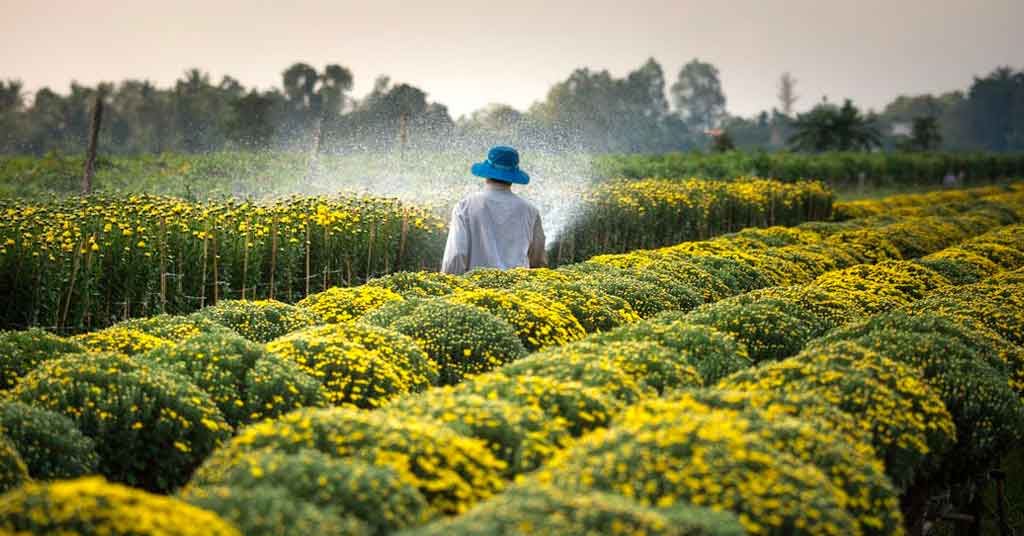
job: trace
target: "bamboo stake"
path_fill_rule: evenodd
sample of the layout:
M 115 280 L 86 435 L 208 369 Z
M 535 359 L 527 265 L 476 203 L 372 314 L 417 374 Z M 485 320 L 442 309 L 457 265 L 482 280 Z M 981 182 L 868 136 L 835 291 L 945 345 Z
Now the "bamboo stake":
M 242 280 L 241 299 L 246 300 L 247 271 L 249 252 L 249 245 L 251 238 L 251 232 L 250 225 L 247 225 L 247 231 L 244 239 L 243 248 L 243 269 Z
M 160 230 L 161 235 L 160 242 L 160 313 L 166 313 L 167 290 L 166 279 L 166 220 L 161 217 Z
M 272 221 L 272 225 L 271 229 L 272 239 L 271 264 L 270 280 L 269 299 L 273 300 L 275 293 L 275 281 L 277 242 L 277 233 L 276 222 Z
M 208 229 L 208 222 L 204 227 L 203 240 L 203 245 L 202 264 L 203 270 L 201 279 L 200 298 L 200 308 L 205 308 L 206 294 L 207 268 L 208 248 L 209 244 Z
M 69 284 L 67 298 L 64 305 L 58 329 L 61 329 L 66 326 L 66 322 L 69 310 L 77 274 L 79 268 L 81 251 L 86 239 L 83 237 L 75 251 L 72 263 L 72 272 L 69 280 Z
M 216 304 L 219 300 L 219 262 L 218 264 L 219 252 L 216 233 L 211 238 L 213 246 L 213 299 L 212 304 Z
M 307 221 L 305 227 L 305 279 L 305 296 L 309 296 L 310 292 L 310 225 L 307 217 Z

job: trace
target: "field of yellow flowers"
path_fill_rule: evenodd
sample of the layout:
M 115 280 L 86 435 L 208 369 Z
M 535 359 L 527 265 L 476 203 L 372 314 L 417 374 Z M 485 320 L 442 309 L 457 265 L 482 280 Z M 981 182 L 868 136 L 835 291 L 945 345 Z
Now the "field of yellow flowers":
M 190 314 L 133 319 L 67 338 L 37 328 L 0 333 L 0 489 L 0 531 L 30 534 L 534 534 L 920 534 L 952 513 L 982 515 L 993 472 L 1024 438 L 1024 186 L 931 194 L 836 206 L 844 220 L 745 230 L 705 240 L 602 256 L 552 269 L 471 272 L 465 276 L 399 271 L 358 285 L 315 292 L 293 305 L 271 299 L 225 300 Z
M 356 285 L 392 272 L 438 269 L 446 235 L 445 211 L 384 197 L 361 195 L 327 196 L 298 196 L 259 203 L 233 200 L 199 203 L 152 195 L 115 195 L 47 201 L 0 200 L 0 293 L 8 297 L 0 311 L 0 328 L 42 327 L 65 334 L 106 327 L 126 318 L 189 313 L 224 300 L 270 299 L 291 303 L 332 287 Z M 574 220 L 567 240 L 554 246 L 552 261 L 568 261 L 582 253 L 607 253 L 713 236 L 745 227 L 795 223 L 828 217 L 833 194 L 816 182 L 789 184 L 768 180 L 745 180 L 732 183 L 696 180 L 681 182 L 642 181 L 625 185 L 597 185 L 585 195 L 580 217 Z

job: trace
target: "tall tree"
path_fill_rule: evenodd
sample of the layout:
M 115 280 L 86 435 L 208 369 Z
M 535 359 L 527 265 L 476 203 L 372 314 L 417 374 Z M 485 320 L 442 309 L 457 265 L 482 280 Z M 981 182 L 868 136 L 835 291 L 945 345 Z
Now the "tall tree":
M 799 114 L 793 125 L 796 131 L 788 142 L 795 150 L 817 152 L 834 150 L 844 151 L 870 150 L 881 145 L 881 135 L 877 128 L 873 117 L 866 117 L 853 105 L 851 100 L 846 99 L 843 106 L 839 108 L 824 102 L 807 113 Z
M 788 117 L 792 116 L 794 106 L 799 97 L 795 92 L 795 86 L 797 81 L 789 72 L 785 72 L 780 76 L 778 97 L 780 104 L 780 109 L 782 114 Z
M 718 70 L 714 65 L 694 59 L 683 67 L 680 71 L 676 81 L 671 88 L 671 92 L 676 110 L 685 122 L 693 128 L 702 131 L 709 130 L 717 126 L 726 113 L 726 98 L 723 92 Z

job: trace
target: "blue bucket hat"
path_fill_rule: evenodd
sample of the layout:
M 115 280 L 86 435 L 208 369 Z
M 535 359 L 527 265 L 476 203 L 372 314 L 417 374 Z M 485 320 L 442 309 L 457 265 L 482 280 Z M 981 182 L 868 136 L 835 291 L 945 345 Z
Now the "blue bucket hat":
M 519 154 L 514 148 L 506 146 L 494 146 L 489 150 L 486 161 L 473 164 L 471 171 L 473 175 L 510 183 L 523 184 L 529 184 L 529 175 L 519 169 Z

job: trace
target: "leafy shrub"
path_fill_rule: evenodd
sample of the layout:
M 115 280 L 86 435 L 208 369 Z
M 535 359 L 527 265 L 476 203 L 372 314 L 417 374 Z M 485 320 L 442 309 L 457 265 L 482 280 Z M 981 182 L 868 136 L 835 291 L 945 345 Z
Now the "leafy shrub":
M 928 312 L 966 323 L 979 320 L 989 328 L 1015 344 L 1024 346 L 1024 285 L 990 285 L 980 283 L 978 284 L 940 290 L 932 293 L 926 298 L 916 302 L 907 309 L 911 312 Z
M 238 530 L 215 514 L 170 497 L 161 496 L 106 481 L 100 477 L 88 477 L 72 480 L 28 484 L 0 498 L 0 532 L 21 534 L 104 534 L 114 536 L 186 536 L 190 535 L 239 536 Z
M 993 272 L 986 270 L 973 263 L 960 259 L 928 256 L 920 259 L 915 259 L 914 262 L 923 266 L 939 274 L 949 280 L 951 284 L 958 285 L 965 285 L 979 282 Z
M 511 325 L 476 306 L 435 301 L 425 303 L 391 325 L 391 329 L 411 337 L 439 367 L 439 383 L 446 385 L 458 383 L 466 376 L 482 373 L 524 356 L 526 351 Z
M 403 300 L 402 296 L 386 288 L 377 286 L 362 285 L 355 287 L 334 287 L 322 292 L 311 295 L 298 302 L 297 307 L 309 310 L 326 323 L 343 323 L 358 319 L 367 313 L 376 309 L 389 302 Z
M 126 320 L 118 323 L 111 327 L 123 328 L 137 331 L 160 338 L 175 342 L 181 342 L 200 335 L 213 333 L 220 334 L 234 334 L 233 331 L 209 319 L 195 316 L 185 316 L 162 314 L 156 316 Z
M 282 453 L 295 453 L 303 449 L 314 449 L 338 458 L 353 458 L 378 466 L 389 467 L 397 473 L 400 481 L 417 489 L 436 511 L 451 514 L 465 511 L 470 505 L 491 495 L 504 487 L 501 475 L 505 468 L 504 463 L 494 457 L 481 441 L 462 436 L 437 422 L 395 418 L 382 412 L 369 412 L 346 408 L 298 410 L 273 420 L 266 420 L 243 429 L 237 436 L 207 459 L 194 476 L 196 482 L 216 482 L 249 452 L 270 448 Z
M 646 422 L 674 414 L 705 414 L 712 410 L 723 410 L 732 418 L 740 417 L 749 421 L 750 427 L 746 430 L 759 436 L 765 445 L 818 467 L 835 487 L 846 492 L 839 496 L 839 505 L 853 516 L 864 535 L 888 535 L 902 532 L 902 518 L 899 507 L 899 494 L 890 481 L 882 464 L 868 445 L 861 445 L 859 437 L 851 436 L 830 427 L 831 422 L 771 414 L 757 409 L 750 399 L 740 402 L 735 395 L 714 390 L 693 389 L 680 392 L 670 400 L 656 400 L 648 401 L 626 411 L 620 420 Z
M 308 328 L 282 337 L 267 344 L 268 351 L 294 363 L 323 384 L 328 401 L 332 404 L 365 408 L 374 408 L 401 394 L 422 391 L 438 380 L 437 367 L 409 337 L 388 329 L 361 324 L 334 324 Z
M 747 348 L 751 359 L 756 363 L 766 361 L 782 359 L 798 352 L 815 334 L 816 329 L 815 324 L 804 319 L 790 314 L 784 302 L 766 299 L 758 301 L 734 300 L 727 299 L 713 304 L 707 304 L 689 313 L 685 318 L 687 323 L 706 325 L 732 335 Z
M 771 448 L 759 435 L 751 431 L 753 425 L 749 419 L 714 410 L 701 413 L 660 412 L 656 414 L 630 414 L 610 428 L 591 433 L 557 456 L 535 476 L 541 481 L 554 483 L 569 490 L 615 492 L 635 499 L 645 506 L 667 506 L 687 504 L 735 512 L 746 531 L 757 534 L 851 534 L 856 532 L 856 523 L 841 505 L 844 494 L 831 483 L 819 469 L 788 454 Z
M 190 316 L 190 318 L 207 319 L 233 330 L 249 340 L 264 343 L 296 330 L 317 324 L 321 321 L 315 314 L 305 309 L 272 300 L 223 300 Z
M 17 401 L 5 400 L 0 402 L 0 429 L 21 456 L 31 477 L 36 479 L 49 480 L 78 477 L 96 472 L 99 461 L 93 440 L 83 435 L 69 418 L 52 411 L 27 405 Z
M 745 292 L 764 287 L 773 286 L 773 281 L 753 267 L 733 259 L 711 255 L 690 255 L 687 260 L 710 274 L 718 280 L 726 284 L 730 291 L 730 295 Z M 670 251 L 684 252 L 681 248 L 671 247 Z
M 649 282 L 645 282 L 628 275 L 613 275 L 603 274 L 598 272 L 587 276 L 580 280 L 580 284 L 594 289 L 600 292 L 618 297 L 628 302 L 641 318 L 648 318 L 660 313 L 674 308 L 674 300 L 664 289 Z
M 347 536 L 360 536 L 372 534 L 367 526 L 355 518 L 341 518 L 332 512 L 318 507 L 293 495 L 285 488 L 272 485 L 262 485 L 248 488 L 235 488 L 220 486 L 192 490 L 184 499 L 188 503 L 216 514 L 239 529 L 245 536 L 306 536 L 312 534 L 343 534 Z
M 587 386 L 599 388 L 608 392 L 620 392 L 624 386 L 633 387 L 627 392 L 616 397 L 632 403 L 631 397 L 641 390 L 629 384 L 633 383 L 646 388 L 659 396 L 669 391 L 684 387 L 697 387 L 703 384 L 703 378 L 696 369 L 688 363 L 686 356 L 656 342 L 637 341 L 595 342 L 586 339 L 580 342 L 534 354 L 502 368 L 502 373 L 508 375 L 531 375 L 578 381 Z M 624 376 L 632 382 L 623 381 L 620 376 Z
M 158 348 L 172 346 L 173 342 L 136 330 L 123 327 L 111 327 L 104 330 L 77 335 L 72 339 L 84 346 L 88 352 L 107 352 L 120 353 L 126 355 L 137 355 Z
M 292 497 L 309 503 L 342 519 L 352 517 L 365 524 L 371 534 L 388 534 L 400 528 L 421 524 L 429 518 L 428 504 L 419 491 L 400 480 L 396 472 L 387 466 L 376 466 L 357 459 L 341 459 L 316 450 L 302 449 L 290 454 L 264 449 L 244 454 L 214 480 L 194 480 L 183 493 L 183 497 L 191 502 L 193 496 L 203 497 L 202 489 L 211 486 L 222 486 L 233 490 L 272 487 L 283 488 Z
M 110 479 L 155 491 L 168 491 L 183 483 L 191 472 L 219 443 L 230 435 L 231 429 L 208 395 L 181 376 L 126 356 L 115 354 L 76 354 L 48 361 L 29 374 L 11 393 L 14 399 L 63 414 L 72 420 L 83 434 L 93 439 L 100 458 L 99 472 Z
M 559 303 L 565 304 L 587 334 L 608 330 L 618 326 L 639 321 L 640 317 L 627 301 L 619 297 L 604 293 L 577 282 L 542 282 L 530 281 L 514 287 L 512 291 L 525 290 L 539 293 Z
M 398 272 L 369 280 L 365 285 L 376 287 L 385 288 L 400 295 L 406 299 L 442 296 L 459 291 L 473 288 L 472 284 L 465 278 L 439 272 L 422 272 Z
M 680 320 L 687 313 L 669 312 L 657 316 L 650 320 L 624 327 L 586 339 L 586 341 L 601 344 L 630 341 L 639 342 L 647 341 L 657 343 L 676 353 L 697 371 L 703 379 L 704 384 L 712 384 L 731 373 L 746 368 L 752 364 L 746 347 L 733 336 L 707 326 L 690 324 Z
M 810 285 L 816 289 L 828 293 L 831 302 L 844 304 L 855 317 L 863 318 L 890 310 L 896 307 L 909 304 L 913 298 L 889 282 L 876 280 L 870 275 L 866 275 L 860 268 L 865 265 L 859 265 L 852 268 L 827 273 L 820 276 Z
M 0 434 L 0 494 L 16 487 L 29 480 L 29 475 L 27 467 L 25 463 L 12 443 L 4 436 Z
M 476 268 L 465 274 L 464 278 L 475 287 L 482 289 L 493 289 L 508 290 L 520 285 L 533 282 L 540 283 L 571 283 L 572 278 L 560 272 L 544 268 L 531 269 L 523 268 L 514 268 L 505 270 L 494 268 Z
M 904 315 L 888 315 L 880 321 L 875 320 L 841 329 L 820 342 L 847 340 L 920 370 L 924 379 L 939 395 L 952 417 L 956 428 L 957 446 L 949 458 L 954 466 L 947 469 L 959 473 L 984 472 L 990 460 L 997 458 L 1020 440 L 1024 424 L 1024 407 L 1010 386 L 1008 371 L 994 368 L 957 337 L 930 330 L 920 317 L 908 317 Z M 952 332 L 952 326 L 935 326 Z
M 479 307 L 504 320 L 512 326 L 526 349 L 532 351 L 549 346 L 565 344 L 583 337 L 587 334 L 567 307 L 538 293 L 527 291 L 512 292 L 487 288 L 454 294 L 443 299 L 451 303 L 471 305 Z
M 215 332 L 194 337 L 174 347 L 155 349 L 141 359 L 153 362 L 191 379 L 194 384 L 210 395 L 227 422 L 234 428 L 265 418 L 273 417 L 304 406 L 321 406 L 327 401 L 319 382 L 304 372 L 297 364 L 269 353 L 262 346 L 230 332 L 226 334 Z
M 1012 247 L 1005 245 L 977 240 L 962 244 L 961 248 L 965 250 L 979 255 L 986 258 L 995 263 L 1003 269 L 1008 270 L 1012 270 L 1024 266 L 1024 252 L 1020 251 L 1019 247 L 1024 246 L 1024 244 L 1017 244 L 1018 248 Z
M 38 328 L 32 328 L 24 331 L 8 331 L 0 332 L 0 390 L 8 390 L 14 387 L 20 380 L 40 363 L 47 359 L 58 357 L 63 354 L 85 352 L 85 347 L 73 340 L 60 337 Z
M 956 262 L 963 270 L 973 274 L 978 274 L 983 278 L 996 273 L 1002 269 L 996 263 L 974 252 L 968 251 L 959 247 L 949 247 L 920 258 L 924 262 L 947 261 Z
M 392 324 L 401 319 L 406 317 L 423 304 L 428 302 L 427 298 L 410 297 L 403 300 L 389 302 L 361 317 L 359 322 L 385 328 L 390 328 Z
M 858 428 L 870 432 L 873 445 L 894 483 L 904 489 L 917 475 L 926 475 L 938 468 L 938 462 L 956 438 L 954 424 L 939 395 L 922 379 L 917 369 L 892 360 L 850 342 L 841 342 L 809 349 L 791 358 L 733 374 L 718 384 L 723 389 L 768 391 L 783 394 L 807 394 L 829 403 L 857 419 Z
M 453 392 L 458 396 L 466 394 L 475 394 L 490 399 L 501 399 L 527 407 L 541 410 L 551 419 L 562 419 L 568 423 L 567 429 L 574 437 L 596 428 L 605 427 L 614 414 L 621 410 L 623 404 L 611 396 L 597 389 L 585 386 L 579 382 L 539 376 L 511 376 L 498 372 L 491 372 L 474 378 L 455 387 Z M 641 393 L 637 393 L 631 398 L 639 399 Z
M 613 535 L 688 536 L 739 536 L 745 533 L 733 515 L 687 506 L 664 510 L 645 507 L 635 501 L 614 493 L 584 492 L 580 493 L 568 492 L 549 485 L 528 482 L 510 488 L 457 517 L 439 521 L 405 534 L 418 536 L 469 535 L 492 534 L 515 535 L 544 534 L 574 536 L 601 534 Z
M 384 410 L 398 419 L 413 417 L 435 419 L 463 435 L 484 441 L 495 457 L 506 463 L 504 476 L 508 478 L 536 469 L 554 453 L 566 445 L 570 437 L 566 429 L 568 423 L 560 418 L 551 418 L 538 408 L 528 407 L 500 399 L 490 399 L 474 394 L 455 394 L 450 386 L 430 390 L 422 394 L 402 399 Z

